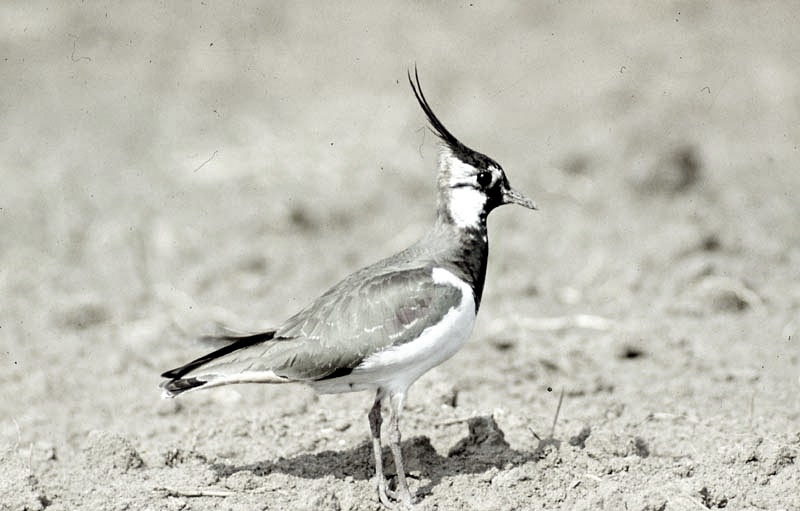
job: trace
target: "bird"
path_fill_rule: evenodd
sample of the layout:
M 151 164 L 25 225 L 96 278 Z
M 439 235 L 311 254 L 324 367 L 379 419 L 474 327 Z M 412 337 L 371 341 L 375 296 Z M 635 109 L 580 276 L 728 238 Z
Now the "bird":
M 497 207 L 513 203 L 536 211 L 536 203 L 511 187 L 502 166 L 489 157 L 464 145 L 440 121 L 425 98 L 416 66 L 407 75 L 412 91 L 441 145 L 438 163 L 436 216 L 431 229 L 410 247 L 347 276 L 273 330 L 250 334 L 217 336 L 215 340 L 227 343 L 219 349 L 162 374 L 162 395 L 168 397 L 229 384 L 304 382 L 320 393 L 371 391 L 375 396 L 368 417 L 373 450 L 378 499 L 387 508 L 411 506 L 416 501 L 409 489 L 401 449 L 400 419 L 408 389 L 421 375 L 455 355 L 471 334 L 481 302 L 487 267 L 488 249 L 487 216 Z M 396 470 L 393 490 L 384 476 L 381 436 L 384 404 L 389 409 L 388 442 Z

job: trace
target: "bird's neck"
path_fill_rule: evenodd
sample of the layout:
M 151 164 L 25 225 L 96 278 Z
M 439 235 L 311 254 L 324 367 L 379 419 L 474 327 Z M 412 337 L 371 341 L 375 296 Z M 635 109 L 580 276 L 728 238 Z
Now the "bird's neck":
M 488 239 L 485 218 L 475 226 L 462 227 L 455 223 L 446 210 L 440 209 L 434 227 L 429 235 L 429 240 L 439 246 L 435 258 L 437 263 L 448 269 L 471 286 L 475 294 L 476 309 L 479 307 L 483 290 L 488 258 Z

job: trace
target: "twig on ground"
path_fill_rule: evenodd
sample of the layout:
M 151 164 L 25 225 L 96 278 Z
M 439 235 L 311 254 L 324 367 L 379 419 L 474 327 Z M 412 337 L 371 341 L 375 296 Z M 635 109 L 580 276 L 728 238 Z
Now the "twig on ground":
M 218 153 L 218 150 L 214 150 L 211 156 L 197 167 L 193 170 L 193 172 L 197 172 L 198 171 L 215 158 Z
M 167 487 L 158 487 L 153 490 L 165 492 L 168 496 L 183 497 L 227 497 L 236 495 L 236 493 L 231 491 L 214 489 L 209 488 L 207 489 L 196 488 L 198 489 L 183 489 Z
M 559 397 L 557 406 L 551 426 L 550 433 L 548 437 L 544 440 L 550 440 L 554 439 L 555 428 L 559 417 L 565 393 L 563 387 Z M 543 443 L 543 440 L 530 425 L 527 428 L 536 440 Z
M 461 417 L 463 418 L 458 418 L 442 421 L 435 423 L 436 426 L 446 426 L 458 424 L 468 422 L 471 417 Z
M 552 424 L 550 434 L 550 438 L 554 438 L 554 433 L 556 425 L 560 412 L 562 406 L 565 390 L 562 388 L 559 398 L 558 404 Z

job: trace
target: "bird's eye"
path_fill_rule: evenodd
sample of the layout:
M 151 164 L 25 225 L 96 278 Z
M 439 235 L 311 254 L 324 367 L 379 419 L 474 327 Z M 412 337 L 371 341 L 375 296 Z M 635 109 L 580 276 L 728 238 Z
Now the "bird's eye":
M 492 180 L 492 176 L 491 172 L 487 171 L 481 171 L 477 176 L 477 183 L 482 187 L 486 187 L 490 184 Z

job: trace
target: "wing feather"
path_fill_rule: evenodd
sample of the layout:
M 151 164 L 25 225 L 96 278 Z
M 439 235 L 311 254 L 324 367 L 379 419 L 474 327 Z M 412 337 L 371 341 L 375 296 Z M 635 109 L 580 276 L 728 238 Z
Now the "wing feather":
M 269 372 L 292 381 L 313 381 L 348 373 L 375 352 L 413 340 L 429 325 L 437 322 L 452 308 L 459 305 L 463 291 L 446 283 L 435 283 L 430 267 L 410 269 L 393 269 L 369 278 L 356 274 L 341 282 L 277 328 L 271 341 L 237 350 L 191 372 L 199 377 L 203 374 L 232 375 L 238 372 Z
M 418 269 L 388 272 L 360 282 L 345 292 L 330 292 L 285 322 L 276 332 L 276 339 L 284 339 L 287 358 L 271 367 L 275 373 L 294 379 L 318 380 L 353 369 L 375 352 L 413 340 L 428 326 L 437 322 L 452 308 L 458 305 L 462 298 L 462 291 L 448 284 L 434 282 L 430 267 Z
M 417 338 L 425 328 L 437 322 L 462 300 L 462 290 L 445 282 L 435 282 L 431 266 L 417 268 L 387 268 L 383 273 L 369 277 L 363 272 L 358 272 L 342 281 L 280 326 L 269 340 L 226 352 L 221 350 L 179 369 L 181 377 L 229 379 L 235 379 L 238 374 L 268 374 L 283 381 L 315 381 L 346 374 L 354 369 L 371 355 L 392 346 L 404 344 Z

